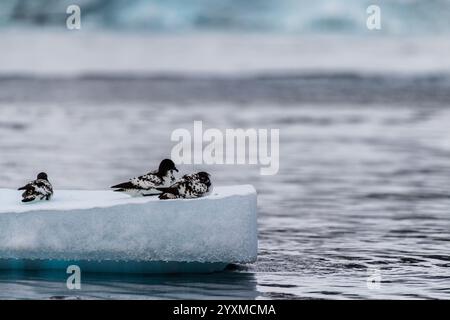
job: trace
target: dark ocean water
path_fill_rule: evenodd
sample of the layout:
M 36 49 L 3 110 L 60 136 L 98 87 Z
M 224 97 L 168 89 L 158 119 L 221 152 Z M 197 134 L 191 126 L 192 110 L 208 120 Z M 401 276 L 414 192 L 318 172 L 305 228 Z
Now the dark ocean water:
M 177 128 L 192 129 L 194 120 L 202 120 L 205 128 L 280 128 L 280 172 L 274 176 L 260 176 L 258 166 L 180 166 L 185 171 L 204 169 L 212 173 L 216 185 L 252 183 L 258 191 L 259 229 L 259 255 L 256 264 L 231 266 L 226 272 L 203 275 L 128 276 L 124 275 L 83 275 L 81 291 L 66 290 L 64 274 L 0 272 L 0 298 L 108 298 L 117 299 L 140 298 L 148 299 L 167 298 L 336 298 L 450 298 L 450 107 L 450 81 L 446 75 L 418 76 L 363 76 L 354 74 L 290 75 L 273 74 L 239 77 L 152 76 L 148 77 L 118 76 L 88 76 L 77 78 L 42 78 L 5 76 L 0 79 L 0 187 L 15 188 L 41 170 L 47 170 L 56 188 L 103 189 L 113 183 L 153 168 L 161 158 L 169 156 L 174 143 L 170 141 L 170 133 Z M 381 280 L 373 284 L 371 278 Z

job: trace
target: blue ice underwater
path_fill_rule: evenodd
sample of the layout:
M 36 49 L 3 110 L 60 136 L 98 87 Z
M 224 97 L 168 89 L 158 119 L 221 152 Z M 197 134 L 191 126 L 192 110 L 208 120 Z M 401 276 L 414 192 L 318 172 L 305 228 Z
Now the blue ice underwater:
M 66 270 L 69 265 L 77 265 L 82 272 L 159 274 L 168 273 L 206 273 L 224 270 L 230 264 L 253 263 L 257 257 L 257 196 L 254 187 L 250 185 L 235 186 L 215 187 L 210 195 L 197 199 L 181 199 L 161 201 L 154 197 L 134 198 L 109 191 L 64 190 L 56 192 L 52 200 L 29 204 L 20 203 L 18 191 L 7 189 L 0 189 L 0 270 Z

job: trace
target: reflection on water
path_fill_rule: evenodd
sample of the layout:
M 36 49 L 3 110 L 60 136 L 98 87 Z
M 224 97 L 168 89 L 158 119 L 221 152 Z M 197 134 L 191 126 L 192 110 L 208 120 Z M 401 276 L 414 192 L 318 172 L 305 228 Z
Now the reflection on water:
M 226 271 L 219 273 L 205 274 L 161 275 L 105 274 L 83 273 L 82 277 L 81 290 L 68 290 L 66 286 L 67 275 L 64 270 L 59 272 L 5 271 L 0 272 L 0 299 L 21 298 L 32 299 L 163 299 L 254 299 L 259 295 L 256 289 L 256 281 L 253 273 L 234 273 Z
M 88 298 L 444 298 L 450 298 L 450 256 L 448 252 L 450 237 L 449 195 L 450 159 L 450 110 L 447 106 L 450 83 L 444 77 L 418 81 L 393 79 L 382 81 L 378 79 L 329 77 L 326 81 L 287 78 L 273 82 L 259 79 L 198 82 L 183 78 L 173 82 L 162 79 L 138 79 L 133 82 L 104 79 L 90 85 L 85 79 L 41 82 L 4 78 L 0 91 L 0 187 L 15 188 L 41 170 L 48 172 L 56 189 L 69 188 L 99 189 L 153 168 L 161 159 L 170 155 L 172 131 L 180 127 L 191 129 L 194 120 L 202 120 L 205 128 L 280 128 L 280 173 L 274 176 L 259 176 L 259 166 L 179 166 L 183 172 L 204 169 L 213 173 L 213 182 L 219 185 L 253 183 L 258 191 L 259 225 L 259 254 L 257 263 L 233 268 L 223 273 L 186 276 L 85 276 L 82 291 L 74 293 L 66 290 L 64 281 L 39 275 L 1 273 L 0 290 L 2 297 L 31 298 L 71 297 Z M 367 282 L 375 271 L 380 275 L 379 286 L 370 286 Z

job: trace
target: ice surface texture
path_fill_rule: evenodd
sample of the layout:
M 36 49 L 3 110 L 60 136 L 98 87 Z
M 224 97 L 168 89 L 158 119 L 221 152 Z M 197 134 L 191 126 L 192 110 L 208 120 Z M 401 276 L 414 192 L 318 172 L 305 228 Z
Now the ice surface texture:
M 109 261 L 147 261 L 243 263 L 256 261 L 257 252 L 257 222 L 256 191 L 251 185 L 216 187 L 210 196 L 198 199 L 160 200 L 154 197 L 132 198 L 125 195 L 108 191 L 91 191 L 57 190 L 52 201 L 28 204 L 20 204 L 20 193 L 14 190 L 0 189 L 0 259 L 41 259 Z

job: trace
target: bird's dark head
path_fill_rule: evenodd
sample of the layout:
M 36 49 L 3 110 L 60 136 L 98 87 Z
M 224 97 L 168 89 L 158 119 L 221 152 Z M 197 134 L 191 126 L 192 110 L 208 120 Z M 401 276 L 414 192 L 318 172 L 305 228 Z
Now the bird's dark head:
M 159 168 L 158 170 L 160 174 L 166 174 L 168 171 L 173 170 L 177 172 L 178 172 L 178 170 L 175 165 L 173 161 L 169 159 L 164 159 L 160 164 Z
M 209 186 L 211 185 L 210 178 L 210 174 L 209 174 L 206 172 L 198 172 L 197 174 L 198 178 L 200 181 L 201 182 Z
M 42 172 L 38 174 L 37 179 L 44 180 L 48 180 L 48 177 L 46 173 L 44 172 Z

